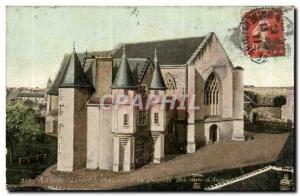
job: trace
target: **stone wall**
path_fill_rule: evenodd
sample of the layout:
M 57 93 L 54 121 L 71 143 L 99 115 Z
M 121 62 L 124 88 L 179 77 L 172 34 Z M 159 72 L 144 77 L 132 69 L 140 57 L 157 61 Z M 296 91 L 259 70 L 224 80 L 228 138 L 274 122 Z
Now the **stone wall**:
M 281 108 L 279 107 L 255 107 L 253 110 L 254 113 L 258 113 L 257 114 L 256 120 L 264 120 L 273 121 L 277 121 L 281 119 Z
M 65 171 L 69 172 L 73 171 L 74 155 L 74 147 L 73 149 L 74 141 L 74 102 L 75 102 L 74 98 L 75 90 L 72 88 L 65 88 L 63 89 L 59 89 L 59 104 L 63 105 L 63 106 L 62 110 L 60 110 L 58 118 L 58 147 L 57 170 L 60 171 Z
M 260 106 L 273 106 L 273 99 L 277 96 L 278 96 L 282 95 L 286 97 L 288 94 L 289 90 L 293 89 L 293 87 L 244 87 L 244 91 L 249 91 L 254 92 L 257 96 L 257 105 Z
M 74 150 L 74 170 L 77 169 L 84 168 L 86 167 L 87 151 L 87 112 L 86 103 L 89 97 L 90 97 L 90 93 L 89 89 L 83 88 L 77 88 L 76 87 L 74 97 L 75 95 L 75 100 L 74 105 L 75 103 L 74 112 L 74 142 L 73 146 Z
M 97 104 L 94 105 L 90 104 L 91 105 L 87 105 L 87 163 L 86 165 L 87 169 L 97 169 L 99 166 L 99 128 L 100 124 L 99 119 L 100 106 Z
M 100 132 L 99 135 L 99 162 L 99 169 L 110 170 L 114 169 L 113 168 L 113 145 L 112 126 L 112 109 L 110 108 L 108 109 L 100 109 L 99 118 L 100 127 L 98 131 Z
M 196 94 L 196 100 L 198 100 L 197 106 L 203 105 L 204 98 L 203 96 L 205 81 L 213 71 L 215 73 L 220 83 L 220 100 L 219 104 L 221 104 L 220 112 L 222 118 L 227 118 L 232 117 L 233 105 L 233 92 L 232 87 L 233 89 L 232 76 L 232 67 L 226 54 L 215 35 L 211 39 L 211 41 L 206 47 L 201 54 L 199 54 L 195 63 L 195 76 L 196 82 L 195 80 L 196 88 L 195 90 Z M 203 119 L 204 112 L 202 108 L 198 111 L 196 111 L 196 119 Z

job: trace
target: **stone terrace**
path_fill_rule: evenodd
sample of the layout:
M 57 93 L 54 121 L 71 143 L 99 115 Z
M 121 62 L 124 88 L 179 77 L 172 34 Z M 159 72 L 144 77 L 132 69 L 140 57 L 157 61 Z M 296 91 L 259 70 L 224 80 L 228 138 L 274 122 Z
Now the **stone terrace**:
M 246 141 L 233 141 L 208 145 L 200 149 L 195 154 L 187 154 L 181 155 L 163 163 L 157 165 L 151 164 L 144 167 L 128 173 L 116 173 L 96 170 L 94 171 L 83 169 L 70 173 L 62 173 L 55 171 L 55 166 L 53 166 L 48 169 L 31 183 L 24 184 L 24 186 L 38 186 L 47 189 L 50 187 L 55 187 L 61 190 L 110 190 L 132 186 L 144 183 L 162 180 L 168 178 L 188 176 L 195 173 L 204 173 L 226 169 L 229 169 L 265 163 L 270 163 L 276 161 L 290 133 L 278 134 L 260 134 L 246 133 L 249 135 L 253 135 L 255 139 Z

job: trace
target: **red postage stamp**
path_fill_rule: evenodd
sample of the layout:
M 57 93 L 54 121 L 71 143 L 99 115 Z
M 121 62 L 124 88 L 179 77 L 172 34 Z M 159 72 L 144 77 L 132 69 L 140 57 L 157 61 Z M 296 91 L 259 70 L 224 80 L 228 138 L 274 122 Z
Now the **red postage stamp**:
M 271 57 L 285 56 L 284 30 L 283 25 L 283 11 L 279 8 L 259 8 L 246 12 L 243 17 L 242 23 L 244 42 L 244 52 L 252 58 Z

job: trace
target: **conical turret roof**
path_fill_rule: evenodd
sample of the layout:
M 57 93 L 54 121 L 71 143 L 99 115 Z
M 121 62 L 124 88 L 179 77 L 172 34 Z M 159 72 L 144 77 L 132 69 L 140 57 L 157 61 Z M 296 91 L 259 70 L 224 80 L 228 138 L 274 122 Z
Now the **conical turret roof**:
M 125 53 L 125 47 L 123 47 L 123 53 L 120 66 L 118 70 L 115 78 L 111 87 L 111 88 L 118 89 L 128 89 L 137 88 L 136 81 L 134 80 L 132 72 L 129 65 L 128 60 Z
M 150 89 L 155 90 L 163 90 L 167 89 L 165 84 L 164 81 L 160 68 L 159 63 L 157 58 L 156 49 L 155 50 L 154 60 L 155 68 L 153 74 L 152 80 L 150 85 Z
M 86 76 L 82 67 L 79 59 L 74 49 L 71 55 L 67 65 L 66 70 L 61 83 L 60 86 L 61 87 L 80 87 L 93 88 L 91 84 L 89 82 Z

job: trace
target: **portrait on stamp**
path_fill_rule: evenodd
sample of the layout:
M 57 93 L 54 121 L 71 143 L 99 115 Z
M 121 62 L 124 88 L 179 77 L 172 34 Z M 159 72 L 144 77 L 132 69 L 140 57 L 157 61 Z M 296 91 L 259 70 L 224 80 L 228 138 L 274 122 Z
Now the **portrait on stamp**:
M 6 183 L 8 191 L 197 191 L 201 192 L 220 191 L 287 191 L 292 192 L 296 191 L 295 158 L 295 76 L 295 8 L 291 6 L 238 6 L 232 7 L 168 6 L 6 6 Z

